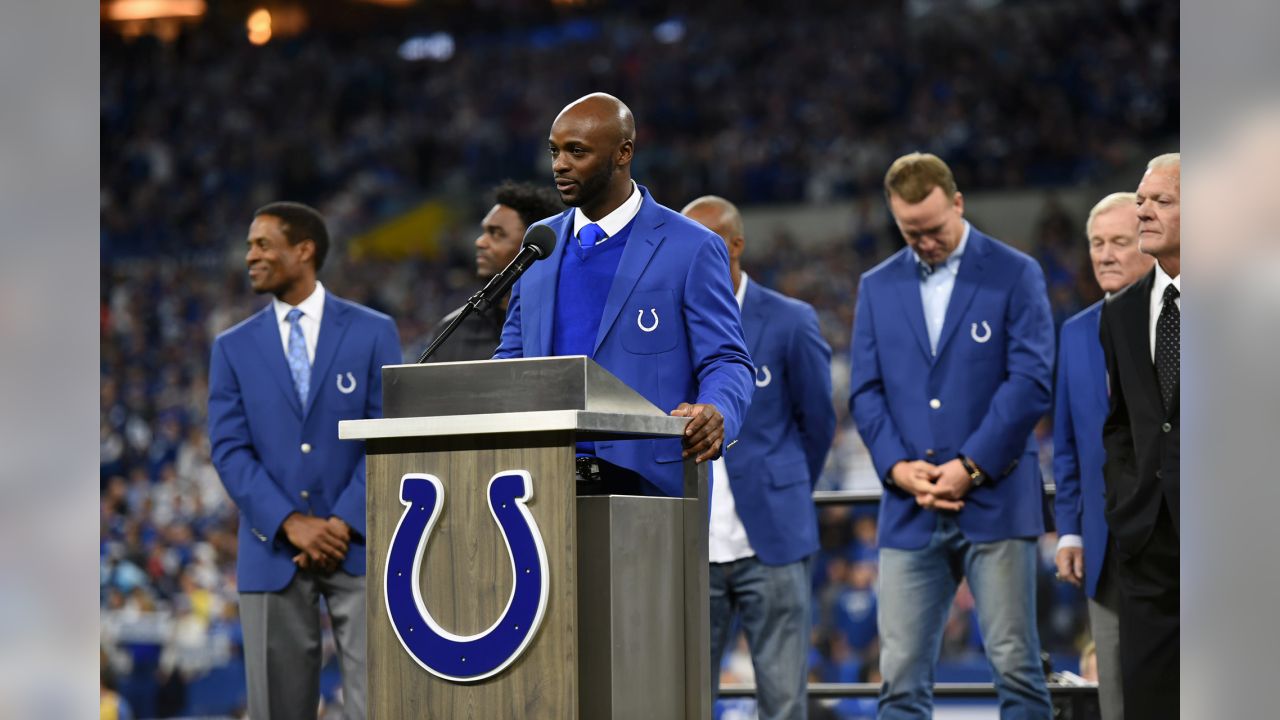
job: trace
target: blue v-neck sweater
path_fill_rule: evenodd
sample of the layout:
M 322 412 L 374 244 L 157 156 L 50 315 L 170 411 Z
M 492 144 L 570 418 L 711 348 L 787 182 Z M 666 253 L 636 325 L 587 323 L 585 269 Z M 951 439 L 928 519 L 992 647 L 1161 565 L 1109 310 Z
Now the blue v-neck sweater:
M 582 248 L 576 237 L 570 237 L 562 257 L 557 286 L 552 337 L 552 356 L 582 355 L 592 358 L 604 307 L 626 243 L 634 223 L 634 219 L 617 234 L 590 248 Z

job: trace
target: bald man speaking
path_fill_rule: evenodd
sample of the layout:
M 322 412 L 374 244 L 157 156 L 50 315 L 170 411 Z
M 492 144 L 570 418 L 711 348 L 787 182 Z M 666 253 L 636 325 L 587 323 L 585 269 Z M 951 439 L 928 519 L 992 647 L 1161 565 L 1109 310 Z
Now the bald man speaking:
M 543 222 L 559 235 L 554 251 L 546 261 L 534 264 L 514 286 L 496 358 L 586 355 L 659 407 L 676 416 L 691 418 L 683 438 L 579 443 L 578 469 L 580 492 L 641 494 L 680 497 L 683 493 L 682 458 L 693 457 L 699 464 L 719 457 L 727 442 L 736 438 L 753 393 L 753 373 L 730 280 L 728 255 L 723 241 L 704 227 L 657 203 L 647 189 L 631 180 L 631 164 L 635 150 L 635 123 L 629 108 L 615 97 L 597 92 L 568 104 L 554 120 L 548 141 L 556 187 L 569 210 Z

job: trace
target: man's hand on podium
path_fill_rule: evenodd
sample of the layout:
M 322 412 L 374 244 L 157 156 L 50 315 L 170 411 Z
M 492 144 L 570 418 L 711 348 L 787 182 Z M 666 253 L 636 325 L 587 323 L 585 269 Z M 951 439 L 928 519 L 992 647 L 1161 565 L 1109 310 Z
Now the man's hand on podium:
M 722 414 L 714 405 L 681 403 L 677 408 L 671 411 L 672 416 L 692 418 L 686 427 L 682 441 L 684 448 L 682 457 L 687 458 L 693 455 L 697 464 L 720 457 L 724 434 L 724 423 Z
M 350 539 L 350 530 L 343 521 L 337 518 L 323 519 L 294 512 L 287 517 L 282 525 L 282 530 L 290 543 L 301 551 L 292 559 L 301 569 L 325 572 L 331 572 L 345 557 Z

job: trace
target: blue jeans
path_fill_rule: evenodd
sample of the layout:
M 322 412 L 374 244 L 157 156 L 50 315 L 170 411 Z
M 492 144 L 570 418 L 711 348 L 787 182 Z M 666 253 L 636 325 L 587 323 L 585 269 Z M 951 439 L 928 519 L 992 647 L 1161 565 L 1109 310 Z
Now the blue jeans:
M 764 565 L 755 556 L 728 563 L 711 563 L 709 572 L 711 645 L 711 671 L 713 696 L 718 695 L 720 663 L 735 613 L 739 615 L 751 652 L 757 688 L 758 717 L 762 720 L 803 720 L 807 717 L 806 704 L 807 666 L 810 614 L 809 574 L 805 560 L 779 566 Z
M 964 537 L 953 519 L 941 514 L 929 543 L 919 550 L 880 549 L 878 624 L 882 645 L 880 662 L 882 679 L 878 719 L 931 718 L 934 669 L 940 653 L 943 630 L 960 580 L 966 576 L 974 598 L 986 653 L 994 675 L 1002 720 L 1052 719 L 1052 709 L 1039 656 L 1040 647 L 1035 614 L 1036 544 L 1031 539 L 1013 539 L 987 543 L 972 543 Z

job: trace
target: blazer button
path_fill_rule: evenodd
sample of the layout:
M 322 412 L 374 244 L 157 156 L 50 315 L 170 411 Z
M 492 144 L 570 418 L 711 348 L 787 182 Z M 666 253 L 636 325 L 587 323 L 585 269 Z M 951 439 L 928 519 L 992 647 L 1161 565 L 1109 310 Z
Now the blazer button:
M 941 405 L 941 401 L 936 398 L 929 400 L 930 407 L 935 410 L 940 409 Z
M 936 454 L 934 449 L 927 449 L 924 454 L 928 457 L 932 457 Z
M 311 452 L 312 446 L 308 443 L 301 443 L 300 449 L 302 453 L 307 454 Z
M 1161 428 L 1163 432 L 1167 433 L 1171 431 L 1172 427 L 1171 424 L 1166 422 L 1162 424 Z
M 300 493 L 301 498 L 305 500 L 309 498 L 309 492 L 306 490 L 301 490 Z

